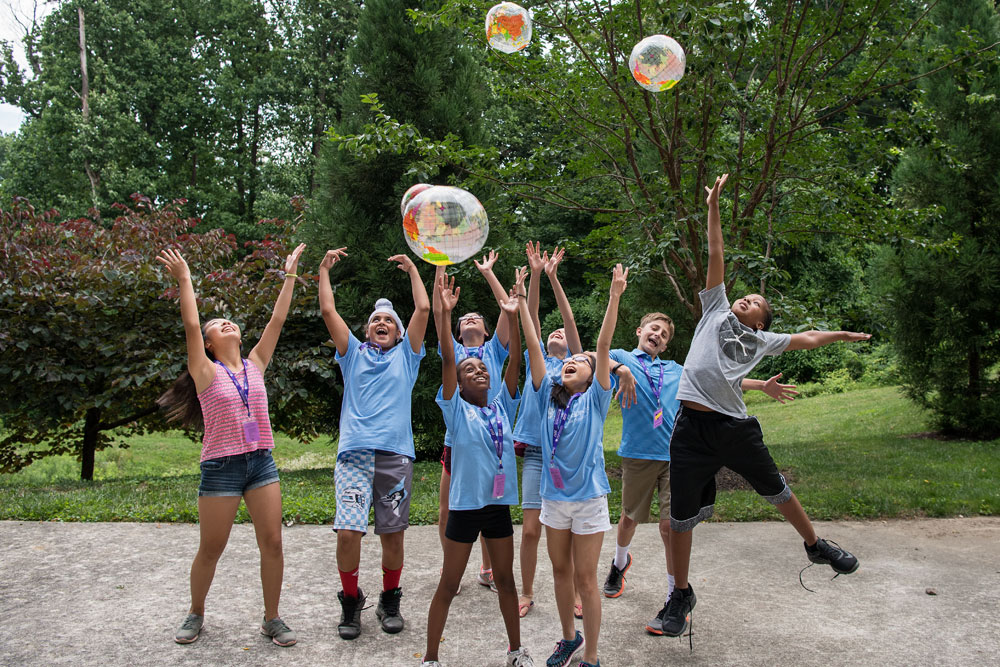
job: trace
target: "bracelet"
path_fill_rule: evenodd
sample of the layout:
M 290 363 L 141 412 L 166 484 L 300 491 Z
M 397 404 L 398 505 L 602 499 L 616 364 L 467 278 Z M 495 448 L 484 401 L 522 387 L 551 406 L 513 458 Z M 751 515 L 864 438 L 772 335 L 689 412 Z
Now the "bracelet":
M 625 365 L 622 363 L 617 363 L 611 370 L 611 374 L 616 374 L 618 369 Z
M 297 278 L 298 276 L 298 274 L 294 273 L 285 273 L 285 278 L 291 277 L 293 278 Z
M 517 294 L 517 297 L 520 298 L 527 298 L 527 294 Z

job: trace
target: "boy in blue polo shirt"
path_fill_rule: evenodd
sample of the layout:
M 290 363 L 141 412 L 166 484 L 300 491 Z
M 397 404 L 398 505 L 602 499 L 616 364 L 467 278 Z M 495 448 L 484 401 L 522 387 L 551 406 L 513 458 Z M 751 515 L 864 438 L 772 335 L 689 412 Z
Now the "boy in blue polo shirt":
M 424 353 L 423 341 L 431 305 L 417 268 L 406 254 L 388 258 L 409 275 L 415 310 L 405 331 L 389 299 L 379 299 L 367 323 L 365 344 L 358 341 L 337 311 L 328 270 L 347 254 L 344 248 L 327 252 L 319 271 L 319 296 L 321 313 L 336 348 L 336 358 L 342 369 L 344 386 L 335 477 L 336 499 L 337 563 L 343 588 L 338 595 L 343 610 L 338 632 L 342 639 L 353 639 L 361 634 L 360 614 L 366 599 L 358 584 L 362 537 L 367 533 L 369 509 L 374 506 L 375 530 L 382 544 L 383 589 L 376 612 L 384 632 L 397 633 L 403 629 L 403 619 L 398 609 L 402 593 L 399 585 L 404 553 L 404 531 L 408 526 L 414 450 L 411 422 L 411 394 Z

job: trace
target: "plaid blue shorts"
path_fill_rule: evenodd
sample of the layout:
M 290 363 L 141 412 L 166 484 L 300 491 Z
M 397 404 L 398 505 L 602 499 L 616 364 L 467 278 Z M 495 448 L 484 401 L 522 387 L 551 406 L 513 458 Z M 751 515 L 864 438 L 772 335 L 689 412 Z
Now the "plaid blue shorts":
M 349 530 L 366 533 L 370 510 L 374 508 L 375 535 L 401 531 L 408 527 L 411 493 L 413 461 L 407 457 L 400 454 L 374 450 L 351 450 L 338 455 L 335 471 L 336 507 L 334 530 Z

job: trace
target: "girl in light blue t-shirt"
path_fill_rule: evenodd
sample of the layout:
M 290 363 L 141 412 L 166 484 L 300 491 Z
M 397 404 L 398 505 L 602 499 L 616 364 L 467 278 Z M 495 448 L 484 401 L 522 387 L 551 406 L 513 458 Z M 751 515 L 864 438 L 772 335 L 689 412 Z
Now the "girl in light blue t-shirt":
M 512 292 L 501 304 L 511 335 L 511 355 L 500 390 L 494 398 L 490 396 L 491 372 L 482 358 L 470 356 L 457 362 L 453 346 L 442 345 L 442 386 L 436 398 L 451 436 L 452 448 L 448 520 L 443 541 L 444 560 L 440 580 L 430 605 L 427 626 L 427 647 L 422 663 L 438 666 L 438 653 L 451 602 L 457 593 L 474 544 L 482 533 L 493 567 L 493 577 L 508 638 L 507 665 L 532 665 L 525 648 L 521 646 L 517 594 L 513 572 L 513 529 L 509 506 L 518 502 L 517 467 L 513 446 L 511 426 L 519 399 L 520 341 L 517 325 L 517 299 Z M 457 303 L 459 290 L 454 287 L 454 280 L 439 273 L 435 280 L 435 323 L 439 336 L 448 331 L 452 311 Z
M 531 359 L 531 382 L 524 392 L 550 397 L 541 415 L 540 432 L 543 460 L 541 523 L 545 526 L 548 549 L 553 571 L 555 594 L 563 634 L 548 663 L 566 665 L 582 647 L 584 665 L 598 665 L 598 642 L 601 618 L 601 604 L 596 573 L 604 532 L 611 528 L 606 495 L 610 489 L 604 468 L 603 445 L 603 426 L 611 398 L 610 364 L 609 353 L 617 318 L 620 298 L 627 285 L 628 272 L 618 263 L 613 272 L 609 301 L 598 339 L 596 353 L 575 354 L 565 359 L 559 381 L 548 379 L 537 333 L 530 324 L 523 270 L 518 272 L 517 294 L 526 343 Z M 574 581 L 583 606 L 584 637 L 574 629 Z

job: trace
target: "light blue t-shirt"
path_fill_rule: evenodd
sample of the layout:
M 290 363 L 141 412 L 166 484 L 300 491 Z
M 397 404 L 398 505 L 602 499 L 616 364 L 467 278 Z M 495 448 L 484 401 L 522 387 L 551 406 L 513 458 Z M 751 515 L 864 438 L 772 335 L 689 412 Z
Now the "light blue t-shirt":
M 501 391 L 503 384 L 503 365 L 509 354 L 508 348 L 500 343 L 499 338 L 495 335 L 486 340 L 481 347 L 467 347 L 453 338 L 455 362 L 456 366 L 462 361 L 470 356 L 474 356 L 482 360 L 490 374 L 490 385 L 487 400 L 492 401 Z M 446 423 L 445 446 L 452 447 L 452 441 Z M 438 348 L 438 355 L 441 355 L 440 342 Z
M 560 471 L 564 485 L 564 489 L 556 489 L 550 471 L 553 441 L 553 427 L 557 412 L 556 406 L 550 398 L 552 382 L 547 375 L 536 392 L 531 382 L 526 385 L 527 392 L 543 395 L 547 402 L 542 414 L 541 442 L 543 471 L 541 486 L 542 499 L 565 501 L 580 501 L 607 495 L 610 491 L 603 451 L 603 429 L 612 396 L 612 389 L 604 390 L 596 379 L 585 392 L 573 402 L 556 451 L 555 461 Z
M 334 354 L 341 367 L 344 383 L 344 391 L 339 429 L 338 455 L 347 451 L 376 449 L 415 458 L 412 430 L 411 407 L 412 391 L 425 350 L 422 344 L 419 352 L 414 353 L 407 334 L 393 347 L 384 353 L 372 348 L 361 349 L 361 342 L 351 333 L 346 353 L 342 356 L 338 353 Z
M 541 414 L 548 396 L 535 393 L 529 393 L 527 388 L 531 383 L 530 355 L 528 350 L 524 351 L 526 373 L 526 379 L 514 432 L 514 440 L 532 446 L 539 446 L 541 423 Z M 556 381 L 560 379 L 563 360 L 557 357 L 548 355 L 544 345 L 540 343 L 547 373 L 551 381 Z
M 490 404 L 495 408 L 501 421 L 503 442 L 502 449 L 503 472 L 505 476 L 503 496 L 497 499 L 493 494 L 494 477 L 500 470 L 499 461 L 489 425 L 491 421 L 495 424 L 493 413 L 489 408 L 481 408 L 463 400 L 457 388 L 450 400 L 445 400 L 440 388 L 436 400 L 442 411 L 446 425 L 452 435 L 451 476 L 449 491 L 449 510 L 475 510 L 491 505 L 516 505 L 519 501 L 516 458 L 514 453 L 510 416 L 516 413 L 520 395 L 512 398 L 506 388 L 502 389 Z
M 622 410 L 623 429 L 621 443 L 617 453 L 622 457 L 669 462 L 669 444 L 676 414 L 680 404 L 676 397 L 678 385 L 683 371 L 683 367 L 671 360 L 653 359 L 639 348 L 630 352 L 620 349 L 611 350 L 610 357 L 615 362 L 624 364 L 632 373 L 636 381 L 636 403 Z M 653 418 L 657 408 L 663 408 L 662 425 L 655 428 Z M 661 375 L 663 380 L 658 402 L 655 397 L 654 389 L 660 387 Z M 647 367 L 649 375 L 644 371 L 642 363 Z

